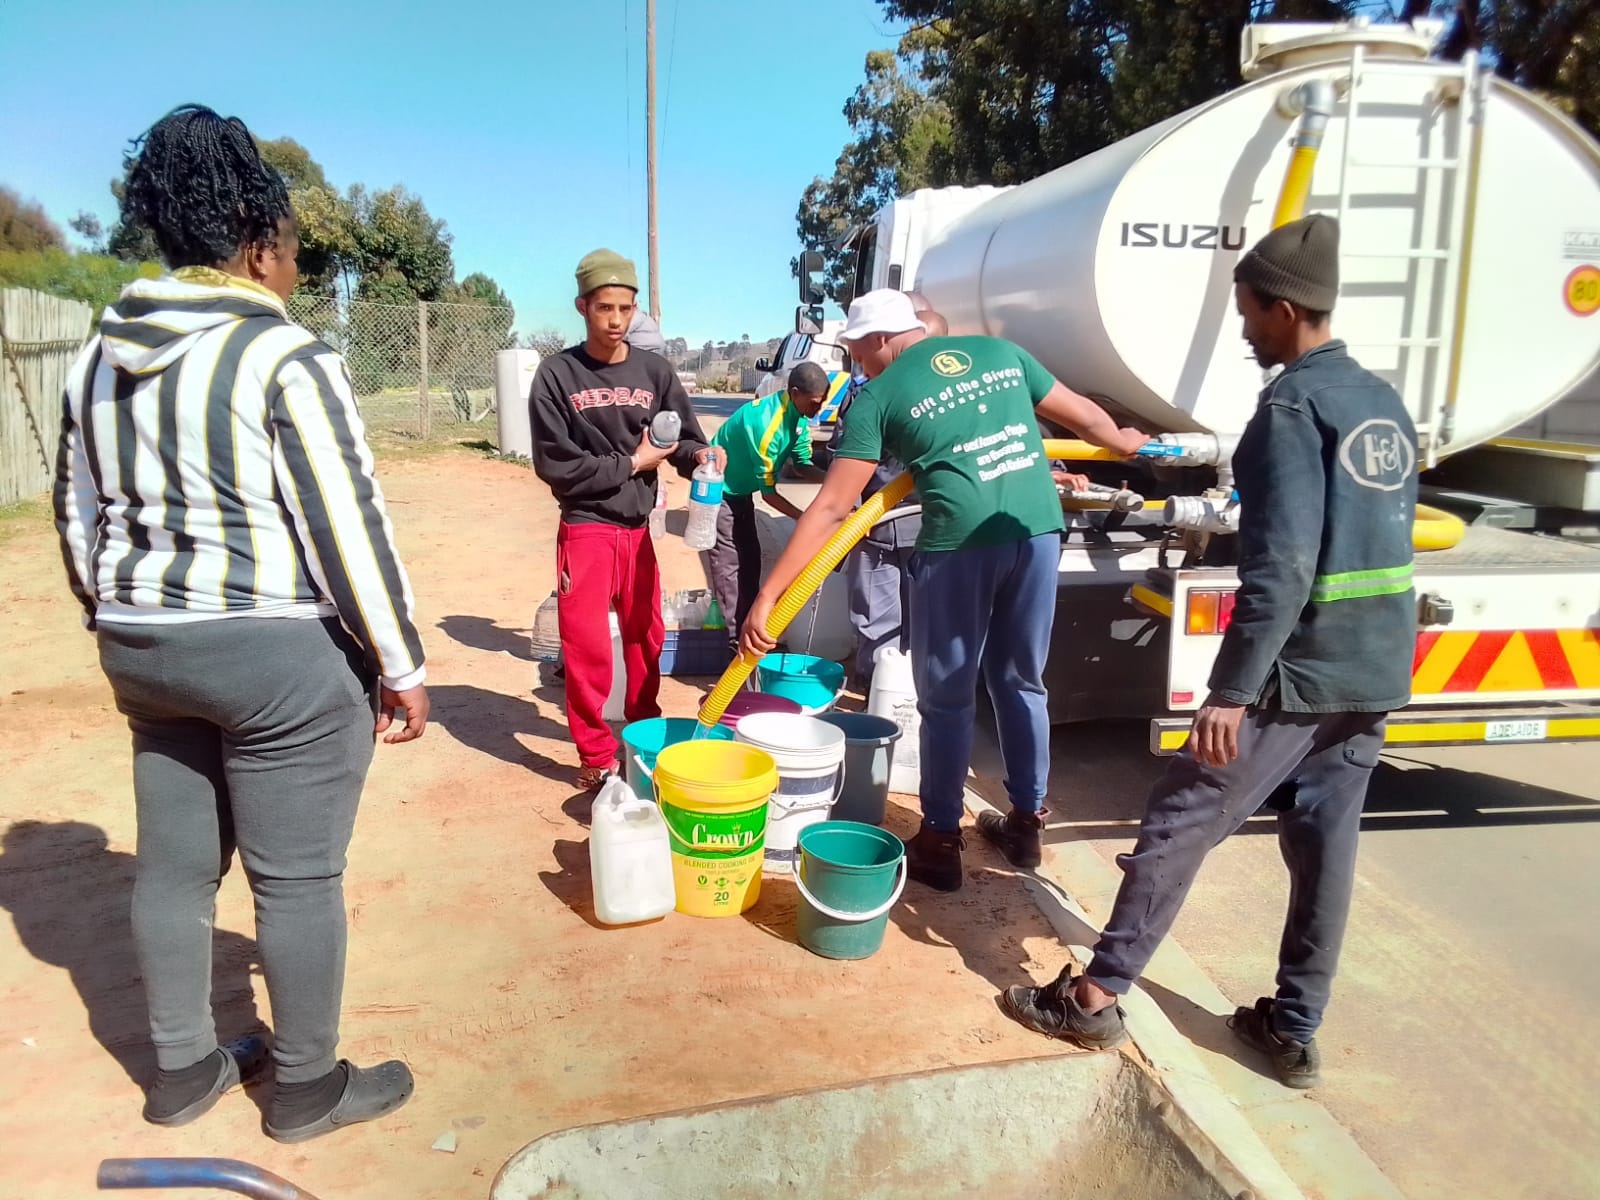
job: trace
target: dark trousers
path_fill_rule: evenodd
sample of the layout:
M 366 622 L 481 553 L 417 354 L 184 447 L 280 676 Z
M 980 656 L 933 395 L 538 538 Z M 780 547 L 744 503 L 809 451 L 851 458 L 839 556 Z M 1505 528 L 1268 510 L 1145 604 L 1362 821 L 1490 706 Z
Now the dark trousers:
M 881 647 L 892 645 L 902 650 L 907 648 L 904 615 L 908 609 L 909 578 L 907 571 L 914 549 L 913 545 L 889 546 L 864 539 L 851 553 L 846 563 L 850 617 L 857 639 L 854 662 L 857 674 L 864 679 L 870 678 L 876 654 Z
M 952 833 L 960 829 L 965 784 L 973 748 L 977 690 L 980 674 L 987 685 L 995 715 L 1008 795 L 1014 808 L 1021 813 L 1038 812 L 1045 794 L 1049 763 L 1049 723 L 1043 673 L 1054 615 L 1060 547 L 1060 534 L 1052 533 L 1020 541 L 941 552 L 916 552 L 911 560 L 911 657 L 921 722 L 920 797 L 924 820 L 931 829 Z
M 762 571 L 762 554 L 755 508 L 755 496 L 725 496 L 718 515 L 716 544 L 708 553 L 713 591 L 722 610 L 731 636 L 736 641 L 760 587 Z
M 273 1017 L 276 1076 L 280 1083 L 306 1082 L 334 1069 L 347 942 L 342 879 L 357 806 L 374 749 L 373 683 L 352 640 L 336 621 L 239 618 L 161 625 L 101 623 L 97 634 L 101 664 L 131 728 L 138 841 L 131 917 L 158 1064 L 171 1071 L 195 1064 L 218 1047 L 211 1007 L 213 917 L 218 888 L 237 848 L 254 897 L 257 939 Z
M 1126 994 L 1171 928 L 1207 854 L 1266 804 L 1276 810 L 1279 845 L 1290 876 L 1289 904 L 1280 947 L 1275 1011 L 1279 1033 L 1304 1043 L 1320 1025 L 1329 998 L 1350 907 L 1361 812 L 1372 773 L 1382 749 L 1386 715 L 1353 713 L 1318 715 L 1250 709 L 1241 722 L 1238 759 L 1223 769 L 1204 767 L 1185 748 L 1153 789 L 1134 849 L 1117 860 L 1125 874 L 1111 916 L 1086 973 L 1096 983 L 1116 994 Z

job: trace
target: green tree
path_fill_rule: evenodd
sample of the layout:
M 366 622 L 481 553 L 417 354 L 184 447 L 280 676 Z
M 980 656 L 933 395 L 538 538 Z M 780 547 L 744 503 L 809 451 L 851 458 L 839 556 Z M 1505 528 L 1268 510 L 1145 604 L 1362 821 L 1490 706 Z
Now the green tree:
M 47 215 L 42 207 L 34 201 L 26 201 L 14 189 L 0 186 L 0 250 L 35 252 L 65 246 L 62 231 Z
M 805 189 L 796 215 L 802 247 L 822 253 L 826 264 L 826 287 L 830 296 L 841 304 L 849 304 L 855 256 L 841 244 L 849 232 L 895 196 L 942 181 L 934 175 L 934 163 L 947 155 L 953 129 L 949 111 L 902 71 L 894 53 L 874 50 L 865 57 L 866 78 L 843 108 L 853 136 L 839 156 L 831 178 L 816 177 Z M 790 267 L 798 270 L 798 259 Z
M 511 301 L 493 278 L 482 272 L 473 272 L 458 283 L 451 299 L 454 303 L 476 304 L 508 309 L 512 308 Z
M 1239 85 L 1238 40 L 1246 23 L 1270 20 L 1331 21 L 1353 17 L 1362 6 L 1357 0 L 987 0 L 981 5 L 952 0 L 882 0 L 890 18 L 912 23 L 899 48 L 930 96 L 947 107 L 953 124 L 948 152 L 934 155 L 933 166 L 946 183 L 1006 183 L 1022 182 L 1100 148 Z
M 153 262 L 131 263 L 109 255 L 88 253 L 73 254 L 59 246 L 38 250 L 0 250 L 0 285 L 28 288 L 88 303 L 94 307 L 96 321 L 105 306 L 115 301 L 125 286 L 137 278 L 152 278 L 160 274 L 160 266 Z
M 348 199 L 353 215 L 354 263 L 360 279 L 355 295 L 361 299 L 390 303 L 440 299 L 453 280 L 454 270 L 450 247 L 452 240 L 443 221 L 432 218 L 423 202 L 400 185 L 372 193 L 360 184 L 351 187 Z
M 1482 49 L 1497 75 L 1541 94 L 1573 118 L 1593 136 L 1600 137 L 1600 5 L 1591 0 L 1459 0 L 1453 3 L 1431 3 L 1427 0 L 1406 0 L 1396 15 L 1405 20 L 1431 13 L 1451 21 L 1442 50 L 1446 57 L 1459 58 L 1469 49 Z

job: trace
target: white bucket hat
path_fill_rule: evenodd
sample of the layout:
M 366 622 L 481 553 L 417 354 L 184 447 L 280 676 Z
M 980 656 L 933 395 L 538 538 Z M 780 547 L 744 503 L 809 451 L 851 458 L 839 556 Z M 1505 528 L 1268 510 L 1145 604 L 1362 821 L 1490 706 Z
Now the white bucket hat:
M 890 289 L 878 289 L 856 297 L 849 307 L 846 326 L 841 335 L 842 340 L 852 341 L 874 333 L 894 335 L 927 328 L 924 323 L 917 319 L 911 300 L 901 291 Z

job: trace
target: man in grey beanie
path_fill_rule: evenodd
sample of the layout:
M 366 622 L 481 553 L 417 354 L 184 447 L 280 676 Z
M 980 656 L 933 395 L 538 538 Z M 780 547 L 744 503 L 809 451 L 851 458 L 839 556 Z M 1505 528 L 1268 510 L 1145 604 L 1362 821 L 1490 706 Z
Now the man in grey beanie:
M 1207 853 L 1264 806 L 1276 812 L 1280 844 L 1290 877 L 1289 908 L 1280 947 L 1276 994 L 1237 1010 L 1229 1024 L 1243 1041 L 1266 1054 L 1284 1085 L 1308 1089 L 1320 1080 L 1315 1039 L 1329 996 L 1350 905 L 1360 816 L 1372 770 L 1383 746 L 1386 712 L 1408 703 L 1416 628 L 1411 535 L 1416 497 L 1416 432 L 1399 396 L 1389 384 L 1359 366 L 1331 334 L 1330 317 L 1338 291 L 1338 223 L 1318 214 L 1274 229 L 1239 261 L 1234 274 L 1244 337 L 1263 367 L 1284 366 L 1263 392 L 1232 459 L 1241 506 L 1237 600 L 1210 679 L 1210 696 L 1198 714 L 1188 743 L 1153 789 L 1135 848 L 1118 860 L 1125 874 L 1111 916 L 1085 973 L 1073 978 L 1070 965 L 1049 986 L 1012 986 L 1000 999 L 1009 1016 L 1039 1032 L 1094 1048 L 1112 1047 L 1126 1036 L 1118 998 L 1130 989 L 1171 927 Z

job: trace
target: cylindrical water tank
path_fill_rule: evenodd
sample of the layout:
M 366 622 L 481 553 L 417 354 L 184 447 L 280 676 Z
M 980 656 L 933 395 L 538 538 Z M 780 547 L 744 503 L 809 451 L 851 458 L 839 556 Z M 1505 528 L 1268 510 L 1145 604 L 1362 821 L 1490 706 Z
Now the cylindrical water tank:
M 1527 92 L 1494 77 L 1481 90 L 1482 140 L 1474 206 L 1465 204 L 1473 138 L 1463 115 L 1464 73 L 1460 63 L 1367 60 L 1355 92 L 1358 114 L 1352 135 L 1350 58 L 1273 74 L 992 199 L 966 216 L 922 252 L 915 283 L 957 331 L 1005 336 L 1031 350 L 1057 377 L 1082 392 L 1111 399 L 1157 430 L 1239 433 L 1255 408 L 1265 377 L 1241 341 L 1231 275 L 1239 255 L 1268 231 L 1289 158 L 1295 121 L 1277 107 L 1284 93 L 1311 79 L 1332 80 L 1339 95 L 1316 166 L 1307 211 L 1337 214 L 1343 205 L 1340 296 L 1333 328 L 1363 364 L 1395 383 L 1420 425 L 1432 417 L 1437 450 L 1458 450 L 1500 434 L 1541 412 L 1600 364 L 1600 149 L 1566 118 Z M 1450 406 L 1450 333 L 1457 311 L 1463 312 L 1458 386 Z M 1463 310 L 1457 306 L 1465 227 L 1471 225 Z
M 532 382 L 541 359 L 539 352 L 533 349 L 516 348 L 498 351 L 495 360 L 495 380 L 499 451 L 503 454 L 513 454 L 532 459 L 532 438 L 529 400 Z

